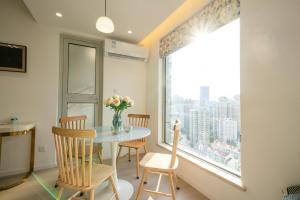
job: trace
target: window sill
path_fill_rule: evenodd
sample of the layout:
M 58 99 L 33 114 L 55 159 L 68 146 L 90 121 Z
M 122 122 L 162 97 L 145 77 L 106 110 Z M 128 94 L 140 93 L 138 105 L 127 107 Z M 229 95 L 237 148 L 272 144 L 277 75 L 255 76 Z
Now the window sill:
M 224 171 L 219 169 L 212 165 L 185 153 L 181 151 L 177 151 L 177 155 L 181 158 L 182 158 L 195 165 L 203 169 L 209 173 L 215 176 L 239 189 L 243 191 L 245 191 L 247 190 L 245 186 L 242 183 L 242 182 L 241 178 L 235 176 Z M 156 145 L 169 151 L 172 151 L 172 147 L 166 144 L 162 143 Z

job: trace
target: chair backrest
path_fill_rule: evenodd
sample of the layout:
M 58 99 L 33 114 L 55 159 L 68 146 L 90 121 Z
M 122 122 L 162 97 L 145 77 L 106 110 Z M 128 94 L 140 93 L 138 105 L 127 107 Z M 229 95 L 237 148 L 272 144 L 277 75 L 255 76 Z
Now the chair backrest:
M 75 129 L 85 129 L 85 125 L 87 117 L 86 115 L 81 115 L 77 116 L 62 116 L 59 120 L 59 122 L 62 128 Z
M 129 125 L 134 126 L 138 126 L 147 128 L 148 126 L 149 121 L 150 117 L 150 115 L 146 114 L 128 114 L 128 121 Z M 145 138 L 141 138 L 143 139 L 136 140 L 139 141 L 145 141 Z
M 144 128 L 148 127 L 148 123 L 150 118 L 150 115 L 146 114 L 128 114 L 128 118 L 129 122 L 130 125 L 135 126 L 146 127 Z
M 58 164 L 60 181 L 66 184 L 71 185 L 77 187 L 87 187 L 91 186 L 92 168 L 92 158 L 93 144 L 93 140 L 96 135 L 95 130 L 80 130 L 68 129 L 64 128 L 52 127 L 52 132 L 54 136 L 57 160 Z M 88 154 L 89 156 L 86 162 L 86 148 L 88 144 Z M 79 148 L 81 151 L 81 162 L 79 162 Z
M 170 167 L 173 168 L 174 164 L 175 166 L 176 156 L 178 143 L 180 135 L 181 134 L 180 131 L 181 122 L 178 120 L 176 120 L 174 125 L 173 128 L 174 133 L 173 142 L 172 155 Z

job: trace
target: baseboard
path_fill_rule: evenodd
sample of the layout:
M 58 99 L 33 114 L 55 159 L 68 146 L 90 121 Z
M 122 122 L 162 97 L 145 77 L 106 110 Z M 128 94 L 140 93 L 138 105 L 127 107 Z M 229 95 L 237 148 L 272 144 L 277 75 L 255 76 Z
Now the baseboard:
M 12 176 L 13 175 L 24 173 L 28 172 L 28 167 L 26 168 L 22 168 L 12 169 L 4 170 L 0 171 L 0 177 Z M 43 165 L 39 165 L 34 167 L 34 171 L 36 171 L 52 168 L 57 166 L 56 163 L 48 163 L 50 164 Z
M 36 166 L 34 167 L 34 171 L 38 171 L 52 168 L 57 167 L 57 163 L 55 162 L 51 163 L 48 163 L 50 164 Z
M 0 177 L 4 177 L 18 174 L 25 173 L 28 171 L 28 168 L 18 168 L 16 169 L 4 170 L 0 171 Z

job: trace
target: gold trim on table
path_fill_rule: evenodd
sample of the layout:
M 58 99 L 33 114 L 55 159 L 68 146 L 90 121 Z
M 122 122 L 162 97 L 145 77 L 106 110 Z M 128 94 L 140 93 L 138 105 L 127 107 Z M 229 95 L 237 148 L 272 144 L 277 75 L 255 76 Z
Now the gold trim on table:
M 3 186 L 0 187 L 0 191 L 9 189 L 23 183 L 30 176 L 33 171 L 34 167 L 35 145 L 35 124 L 33 123 L 17 123 L 15 124 L 0 124 L 0 163 L 1 161 L 2 139 L 3 137 L 18 136 L 25 135 L 31 133 L 31 140 L 30 165 L 29 170 L 26 174 L 25 176 L 21 177 L 21 179 L 16 182 L 9 185 Z

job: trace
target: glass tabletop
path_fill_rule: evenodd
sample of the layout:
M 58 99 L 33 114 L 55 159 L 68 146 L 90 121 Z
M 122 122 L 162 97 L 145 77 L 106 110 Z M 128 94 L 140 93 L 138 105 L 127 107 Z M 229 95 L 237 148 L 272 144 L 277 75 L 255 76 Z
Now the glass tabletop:
M 96 131 L 97 135 L 95 139 L 94 138 L 94 143 L 111 142 L 121 142 L 139 139 L 144 138 L 150 135 L 151 133 L 150 129 L 142 127 L 133 126 L 132 130 L 129 132 L 128 133 L 123 130 L 120 132 L 116 134 L 111 132 L 111 127 L 107 126 L 99 126 L 94 128 Z

